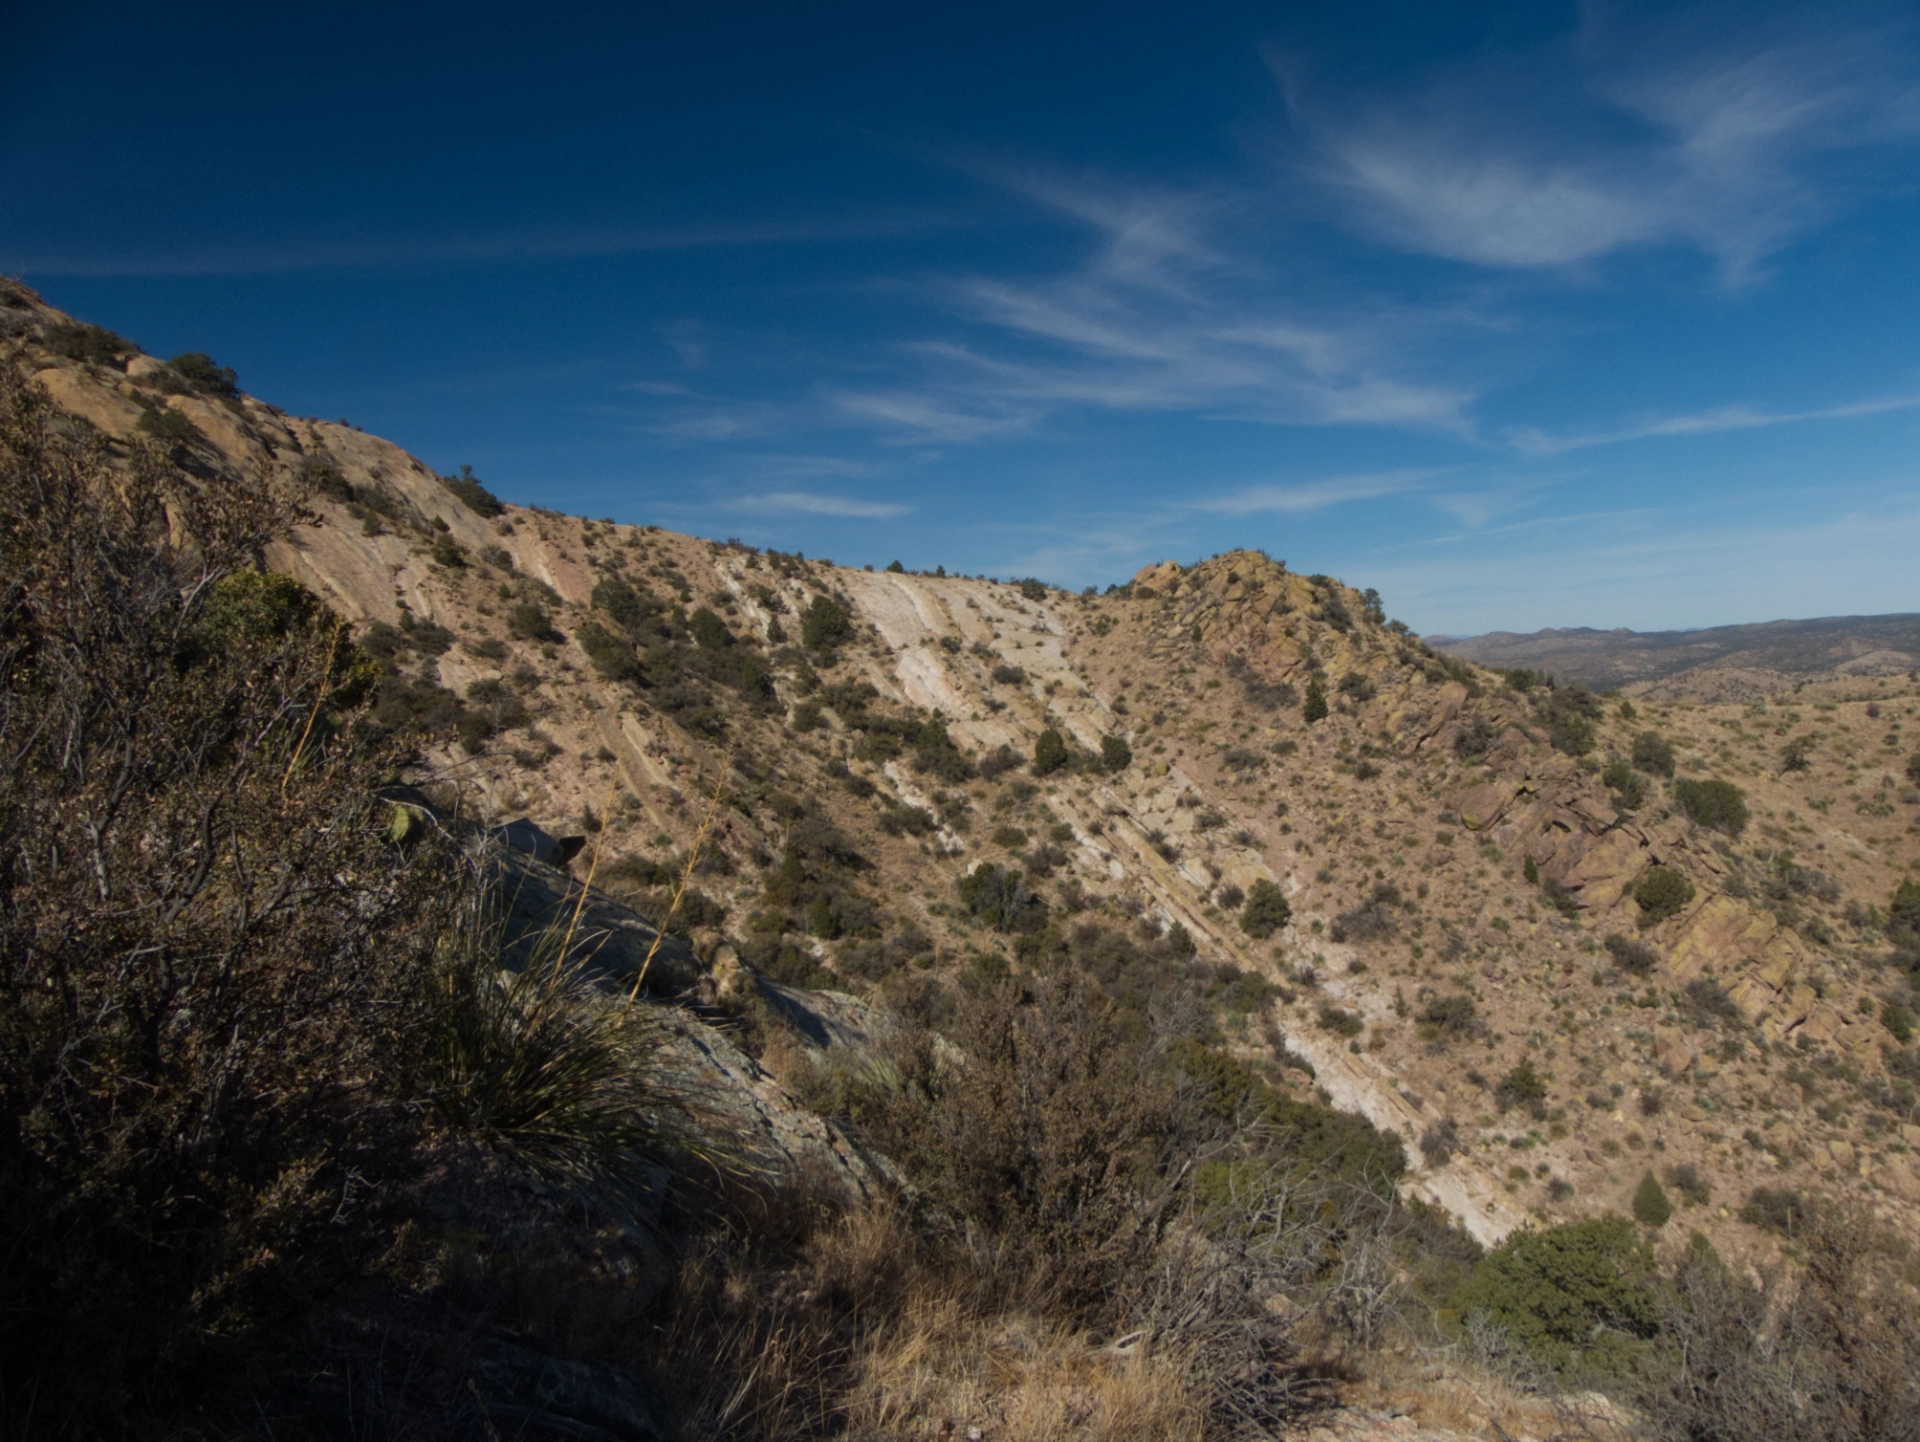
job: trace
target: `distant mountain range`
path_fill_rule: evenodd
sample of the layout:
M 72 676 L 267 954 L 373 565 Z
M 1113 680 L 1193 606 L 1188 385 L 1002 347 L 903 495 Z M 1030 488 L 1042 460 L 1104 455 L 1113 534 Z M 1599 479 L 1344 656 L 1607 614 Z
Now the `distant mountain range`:
M 1889 676 L 1920 669 L 1920 614 L 1902 614 L 1835 617 L 1644 633 L 1627 629 L 1551 628 L 1525 634 L 1500 631 L 1471 637 L 1430 636 L 1429 643 L 1448 654 L 1489 666 L 1543 670 L 1562 680 L 1602 688 L 1653 690 L 1691 695 L 1701 690 L 1769 692 L 1802 681 L 1850 676 Z

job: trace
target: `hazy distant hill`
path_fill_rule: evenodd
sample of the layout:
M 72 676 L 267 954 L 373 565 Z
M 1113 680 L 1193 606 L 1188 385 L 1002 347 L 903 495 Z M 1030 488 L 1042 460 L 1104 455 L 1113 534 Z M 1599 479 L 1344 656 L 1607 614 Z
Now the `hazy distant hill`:
M 1431 643 L 1450 654 L 1490 666 L 1546 670 L 1561 679 L 1597 687 L 1653 689 L 1678 695 L 1735 689 L 1765 693 L 1799 681 L 1831 677 L 1896 675 L 1920 668 L 1920 613 L 1778 621 L 1695 630 L 1642 633 L 1627 629 L 1553 628 L 1526 634 L 1495 632 L 1467 638 L 1431 637 Z

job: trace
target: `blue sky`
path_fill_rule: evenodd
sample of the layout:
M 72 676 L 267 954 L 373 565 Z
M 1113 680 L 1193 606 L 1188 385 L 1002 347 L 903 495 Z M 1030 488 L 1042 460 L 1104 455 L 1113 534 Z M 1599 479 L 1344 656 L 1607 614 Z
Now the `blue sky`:
M 1384 592 L 1390 612 L 1426 633 L 1564 625 L 1671 627 L 1920 607 L 1920 27 L 1910 6 L 1461 5 L 448 7 L 71 4 L 0 7 L 0 268 L 158 353 L 206 349 L 265 399 L 383 433 L 446 471 L 465 462 L 506 498 L 863 562 L 1105 584 L 1149 561 L 1247 545 Z

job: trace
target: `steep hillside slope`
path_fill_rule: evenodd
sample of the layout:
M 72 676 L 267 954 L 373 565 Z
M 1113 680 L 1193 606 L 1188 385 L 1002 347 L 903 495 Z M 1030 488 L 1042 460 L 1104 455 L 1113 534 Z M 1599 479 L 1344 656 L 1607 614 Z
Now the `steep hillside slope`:
M 1736 1214 L 1755 1186 L 1846 1189 L 1911 1230 L 1919 1213 L 1912 1049 L 1895 1038 L 1908 980 L 1885 964 L 1886 901 L 1920 857 L 1906 726 L 1920 698 L 1902 675 L 1807 715 L 1773 706 L 1630 708 L 1571 687 L 1529 689 L 1431 650 L 1353 588 L 1250 551 L 1153 568 L 1099 596 L 1021 582 L 853 570 L 815 559 L 498 503 L 470 478 L 443 478 L 392 444 L 333 423 L 297 418 L 79 330 L 16 288 L 0 315 L 61 407 L 111 437 L 158 436 L 212 485 L 298 484 L 308 489 L 313 522 L 263 559 L 325 597 L 385 667 L 383 714 L 425 719 L 441 737 L 428 783 L 472 813 L 606 838 L 595 881 L 694 940 L 713 1002 L 749 967 L 787 984 L 937 1010 L 959 972 L 1041 971 L 1072 955 L 1152 1029 L 1209 1031 L 1274 1082 L 1361 1113 L 1408 1144 L 1408 1190 L 1444 1205 L 1485 1241 L 1527 1222 L 1623 1209 L 1645 1172 L 1695 1168 L 1685 1220 L 1737 1251 L 1773 1244 Z M 1684 782 L 1734 781 L 1752 816 L 1740 827 Z M 672 885 L 691 861 L 694 890 L 670 918 Z M 1782 748 L 1799 736 L 1802 764 L 1782 770 Z

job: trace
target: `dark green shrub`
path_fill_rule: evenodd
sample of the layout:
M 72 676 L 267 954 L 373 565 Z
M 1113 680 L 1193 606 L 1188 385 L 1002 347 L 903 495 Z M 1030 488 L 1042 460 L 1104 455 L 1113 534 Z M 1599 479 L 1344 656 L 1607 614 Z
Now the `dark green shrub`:
M 816 702 L 810 700 L 797 703 L 792 709 L 790 724 L 795 732 L 805 734 L 817 729 L 823 724 L 823 716 L 821 706 Z
M 1593 749 L 1595 738 L 1592 722 L 1602 714 L 1600 703 L 1585 686 L 1571 685 L 1564 687 L 1549 687 L 1536 697 L 1536 709 L 1548 728 L 1549 741 L 1557 750 L 1570 755 L 1585 755 Z
M 296 483 L 309 491 L 341 504 L 348 504 L 356 499 L 355 490 L 338 469 L 309 457 L 298 467 L 295 477 Z
M 1904 1045 L 1911 1040 L 1914 1032 L 1914 1019 L 1912 1013 L 1898 1001 L 1887 1001 L 1881 1011 L 1881 1023 L 1894 1037 L 1897 1042 Z
M 1920 882 L 1908 876 L 1900 882 L 1890 898 L 1888 913 L 1890 927 L 1896 931 L 1920 931 Z
M 1795 1235 L 1803 1231 L 1815 1214 L 1814 1206 L 1806 1195 L 1793 1188 L 1756 1188 L 1739 1211 L 1740 1218 L 1749 1224 L 1786 1235 Z
M 1803 735 L 1791 738 L 1781 749 L 1781 773 L 1810 771 L 1811 759 L 1815 744 L 1812 737 Z
M 1581 908 L 1578 898 L 1570 891 L 1552 879 L 1547 879 L 1542 882 L 1541 888 L 1544 899 L 1562 915 L 1570 919 L 1577 917 Z
M 1634 742 L 1631 758 L 1634 767 L 1650 774 L 1672 777 L 1675 769 L 1675 755 L 1673 746 L 1659 733 L 1651 731 L 1639 733 Z
M 1682 779 L 1673 786 L 1673 795 L 1678 805 L 1695 823 L 1737 837 L 1749 821 L 1749 811 L 1742 792 L 1733 783 L 1723 780 L 1704 780 Z
M 1022 667 L 1004 663 L 995 666 L 990 674 L 996 683 L 1010 685 L 1021 685 L 1027 680 L 1027 674 Z
M 555 640 L 557 636 L 547 611 L 537 602 L 527 601 L 514 605 L 508 615 L 508 628 L 514 635 L 530 641 L 541 642 Z
M 48 326 L 42 338 L 42 343 L 49 352 L 69 359 L 98 364 L 110 364 L 139 349 L 136 345 L 101 327 L 75 322 L 61 322 Z
M 943 781 L 956 783 L 971 779 L 975 770 L 952 740 L 943 719 L 937 716 L 919 725 L 912 738 L 914 750 L 913 764 L 916 771 L 934 776 Z
M 1416 1016 L 1421 1035 L 1429 1040 L 1440 1041 L 1474 1037 L 1485 1029 L 1479 1017 L 1475 999 L 1464 992 L 1432 997 Z
M 1020 871 L 983 862 L 959 882 L 960 901 L 966 909 L 990 927 L 1012 933 L 1028 933 L 1038 931 L 1045 925 L 1048 912 L 1047 904 L 1028 884 Z
M 1478 1314 L 1507 1329 L 1514 1343 L 1537 1361 L 1563 1375 L 1618 1373 L 1660 1329 L 1656 1260 L 1626 1217 L 1607 1215 L 1549 1228 L 1519 1231 L 1486 1255 L 1453 1296 L 1453 1305 L 1466 1315 Z
M 1530 1059 L 1523 1059 L 1504 1076 L 1494 1089 L 1495 1099 L 1502 1110 L 1518 1105 L 1543 1114 L 1545 1102 L 1549 1094 L 1548 1085 L 1533 1066 Z
M 1637 810 L 1646 804 L 1648 793 L 1645 779 L 1633 770 L 1625 760 L 1615 760 L 1601 772 L 1602 783 L 1615 792 L 1620 805 L 1627 810 Z
M 1444 1166 L 1455 1156 L 1465 1151 L 1468 1144 L 1457 1121 L 1450 1117 L 1428 1127 L 1420 1139 L 1420 1149 L 1427 1164 L 1432 1167 Z
M 1687 1204 L 1693 1206 L 1704 1206 L 1711 1200 L 1712 1190 L 1710 1185 L 1701 1174 L 1697 1166 L 1690 1162 L 1674 1166 L 1668 1173 L 1668 1182 L 1682 1197 Z
M 1593 750 L 1596 738 L 1591 721 L 1584 716 L 1572 715 L 1557 719 L 1549 729 L 1549 742 L 1555 749 L 1565 754 L 1576 756 L 1586 755 Z
M 470 683 L 466 692 L 468 704 L 478 710 L 488 723 L 489 732 L 512 729 L 525 725 L 530 718 L 525 705 L 516 694 L 501 681 L 494 679 L 484 679 Z
M 1710 978 L 1701 977 L 1688 982 L 1678 999 L 1680 1008 L 1690 1022 L 1698 1026 L 1730 1025 L 1736 1027 L 1744 1025 L 1744 1016 L 1725 987 Z
M 886 571 L 893 574 L 904 574 L 905 569 L 902 563 L 896 559 L 888 564 Z
M 1056 771 L 1066 765 L 1070 758 L 1064 739 L 1057 729 L 1049 727 L 1042 731 L 1036 743 L 1033 765 L 1034 772 L 1039 775 L 1046 775 Z
M 200 352 L 188 352 L 172 357 L 167 363 L 169 369 L 192 389 L 201 393 L 225 399 L 238 398 L 237 374 L 233 369 L 217 365 L 208 354 Z
M 978 774 L 987 780 L 992 781 L 1020 768 L 1024 759 L 1010 746 L 1001 743 L 980 758 L 977 767 Z
M 1329 714 L 1328 701 L 1317 677 L 1309 681 L 1304 701 L 1302 715 L 1305 722 L 1312 723 L 1325 718 Z
M 836 940 L 841 934 L 841 924 L 832 904 L 831 898 L 824 892 L 815 896 L 808 910 L 808 925 L 812 934 L 824 940 Z
M 502 502 L 474 476 L 470 466 L 462 464 L 458 477 L 440 476 L 441 484 L 471 511 L 483 517 L 493 518 L 504 514 L 506 509 Z
M 1916 786 L 1920 786 L 1920 752 L 1915 752 L 1908 758 L 1905 768 L 1905 773 L 1908 780 Z
M 1133 754 L 1127 741 L 1119 736 L 1107 735 L 1102 738 L 1101 747 L 1101 761 L 1103 769 L 1111 773 L 1117 773 L 1124 770 L 1132 763 Z
M 710 651 L 722 651 L 734 645 L 736 639 L 723 620 L 709 608 L 699 607 L 689 617 L 689 631 L 698 647 Z
M 586 654 L 596 673 L 609 681 L 637 682 L 643 679 L 643 669 L 631 643 L 597 621 L 588 619 L 576 629 L 574 638 Z
M 591 604 L 594 609 L 605 612 L 612 621 L 635 638 L 648 634 L 659 626 L 664 617 L 662 606 L 652 595 L 634 586 L 622 577 L 610 576 L 599 581 L 591 594 Z
M 449 569 L 465 569 L 467 561 L 464 549 L 449 535 L 440 535 L 435 538 L 431 550 L 431 557 L 434 563 Z
M 818 652 L 825 651 L 850 639 L 853 633 L 852 612 L 833 598 L 816 594 L 802 618 L 802 644 L 808 650 Z
M 1342 1037 L 1357 1037 L 1365 1030 L 1365 1020 L 1356 1013 L 1342 1009 L 1330 1003 L 1322 1003 L 1318 1009 L 1317 1018 L 1321 1028 Z
M 1641 910 L 1641 925 L 1646 926 L 1654 925 L 1676 914 L 1692 901 L 1696 893 L 1693 884 L 1678 871 L 1663 865 L 1655 865 L 1646 872 L 1635 886 L 1633 895 Z
M 207 444 L 206 437 L 192 421 L 182 413 L 169 407 L 149 407 L 143 410 L 137 425 L 139 431 L 155 439 L 171 455 L 176 457 L 184 449 Z
M 1498 741 L 1503 730 L 1485 717 L 1476 715 L 1467 720 L 1456 735 L 1454 745 L 1455 752 L 1464 759 L 1475 760 L 1485 756 Z
M 1398 888 L 1392 883 L 1377 881 L 1362 904 L 1335 917 L 1330 930 L 1331 939 L 1338 942 L 1376 940 L 1392 934 L 1397 928 L 1396 908 L 1401 904 L 1402 898 Z
M 1025 578 L 1016 583 L 1023 597 L 1031 601 L 1044 601 L 1048 594 L 1048 588 L 1046 584 L 1036 578 Z
M 1658 963 L 1658 956 L 1652 949 L 1643 943 L 1620 934 L 1612 934 L 1606 937 L 1604 945 L 1618 967 L 1623 971 L 1636 976 L 1647 976 Z
M 1291 907 L 1284 893 L 1276 883 L 1261 877 L 1252 884 L 1239 918 L 1239 924 L 1243 932 L 1259 940 L 1265 940 L 1287 925 L 1291 916 Z
M 1643 1224 L 1656 1229 L 1664 1226 L 1673 1214 L 1673 1207 L 1655 1175 L 1650 1169 L 1643 1176 L 1634 1193 L 1632 1200 L 1632 1210 L 1635 1218 Z

